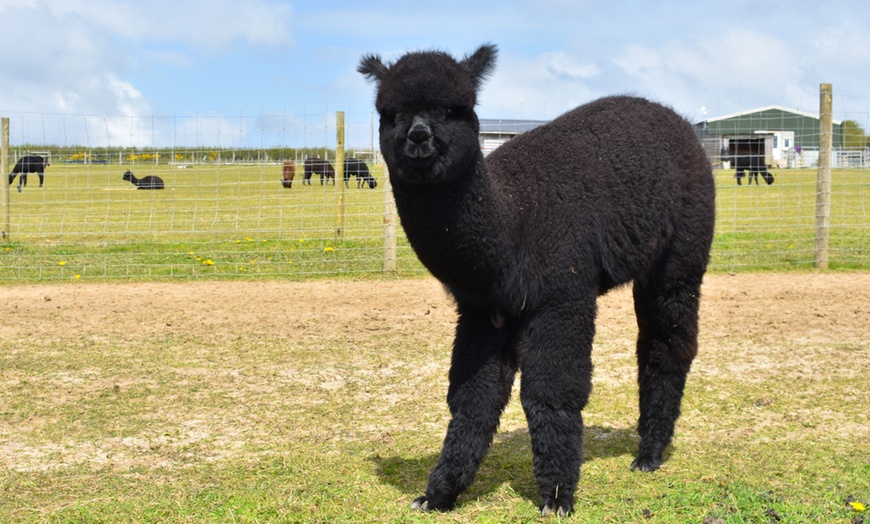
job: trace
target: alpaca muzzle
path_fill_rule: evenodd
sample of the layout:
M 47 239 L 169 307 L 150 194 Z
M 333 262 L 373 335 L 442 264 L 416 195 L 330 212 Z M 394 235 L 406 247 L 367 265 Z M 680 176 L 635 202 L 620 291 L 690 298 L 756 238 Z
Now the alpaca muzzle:
M 420 116 L 415 116 L 407 135 L 407 139 L 405 145 L 405 154 L 412 159 L 422 160 L 431 157 L 435 151 L 433 134 L 427 120 Z

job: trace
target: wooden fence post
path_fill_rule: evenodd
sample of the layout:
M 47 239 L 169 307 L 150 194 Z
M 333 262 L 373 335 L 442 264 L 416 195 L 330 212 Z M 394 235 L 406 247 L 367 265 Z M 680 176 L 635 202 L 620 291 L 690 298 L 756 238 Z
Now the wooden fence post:
M 337 198 L 337 214 L 336 239 L 343 239 L 345 231 L 345 211 L 346 205 L 344 181 L 345 139 L 345 115 L 343 111 L 336 112 L 336 154 L 335 177 L 335 183 Z
M 394 272 L 397 268 L 397 249 L 396 226 L 396 209 L 394 197 L 392 191 L 388 167 L 384 164 L 384 236 L 384 249 L 383 272 Z
M 7 176 L 10 171 L 9 164 L 10 122 L 8 117 L 3 117 L 0 121 L 0 127 L 2 127 L 2 144 L 0 144 L 0 174 L 3 178 L 2 189 L 2 200 L 3 214 L 2 218 L 3 222 L 2 239 L 5 242 L 10 242 L 10 202 L 9 185 Z
M 832 84 L 821 84 L 820 89 L 819 156 L 817 182 L 815 233 L 815 247 L 814 251 L 815 265 L 816 269 L 829 269 L 829 242 L 831 187 L 831 163 L 833 144 L 832 109 Z

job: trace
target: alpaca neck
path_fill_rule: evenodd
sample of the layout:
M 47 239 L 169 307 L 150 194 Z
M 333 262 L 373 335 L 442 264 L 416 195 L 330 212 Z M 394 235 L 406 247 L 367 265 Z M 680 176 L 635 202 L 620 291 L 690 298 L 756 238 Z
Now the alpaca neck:
M 401 222 L 409 241 L 423 264 L 457 296 L 472 295 L 487 302 L 500 299 L 491 295 L 516 269 L 506 265 L 514 259 L 507 232 L 510 228 L 511 218 L 504 213 L 497 190 L 488 177 L 484 160 L 481 154 L 472 171 L 452 182 L 438 185 L 405 183 L 391 174 L 391 181 Z

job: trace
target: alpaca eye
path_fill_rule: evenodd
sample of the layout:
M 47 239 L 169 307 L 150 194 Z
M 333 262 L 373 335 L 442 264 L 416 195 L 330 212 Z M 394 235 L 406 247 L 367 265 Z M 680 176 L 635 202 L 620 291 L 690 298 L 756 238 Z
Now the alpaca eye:
M 454 119 L 459 118 L 463 115 L 464 111 L 461 107 L 457 106 L 451 107 L 446 109 L 445 114 L 446 118 L 450 119 Z

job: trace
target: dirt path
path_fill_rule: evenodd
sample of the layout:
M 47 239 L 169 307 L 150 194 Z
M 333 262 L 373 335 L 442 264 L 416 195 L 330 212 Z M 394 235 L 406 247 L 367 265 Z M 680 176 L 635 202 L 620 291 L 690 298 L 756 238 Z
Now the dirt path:
M 364 334 L 388 324 L 392 330 L 423 315 L 434 315 L 424 328 L 452 331 L 453 306 L 439 284 L 431 278 L 386 281 L 239 282 L 124 283 L 3 286 L 1 338 L 11 343 L 18 338 L 60 339 L 79 335 L 115 337 L 119 340 L 155 333 L 180 332 L 196 337 L 239 336 L 286 333 L 295 336 L 327 336 L 336 329 Z M 825 274 L 773 274 L 707 275 L 702 294 L 702 338 L 711 339 L 733 337 L 760 340 L 790 339 L 806 343 L 866 343 L 870 338 L 870 273 L 833 273 Z M 635 329 L 629 288 L 622 288 L 600 299 L 598 331 L 603 335 L 612 330 Z

